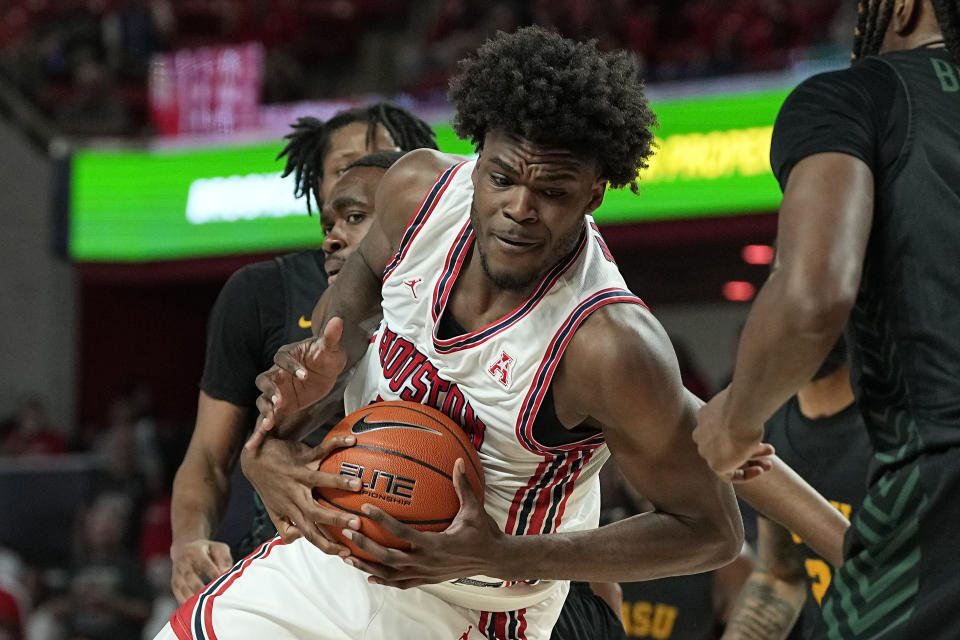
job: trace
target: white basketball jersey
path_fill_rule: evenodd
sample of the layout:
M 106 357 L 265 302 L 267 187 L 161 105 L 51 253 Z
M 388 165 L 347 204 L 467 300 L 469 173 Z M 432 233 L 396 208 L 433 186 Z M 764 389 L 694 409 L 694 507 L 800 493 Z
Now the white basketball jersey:
M 505 532 L 516 535 L 531 535 L 596 528 L 599 517 L 599 483 L 596 475 L 609 454 L 601 434 L 561 446 L 546 446 L 535 439 L 532 426 L 564 349 L 581 323 L 595 310 L 610 303 L 644 304 L 629 292 L 591 216 L 576 249 L 547 273 L 530 297 L 510 314 L 484 328 L 455 337 L 439 338 L 436 329 L 474 239 L 469 213 L 474 192 L 471 177 L 475 160 L 452 166 L 441 175 L 404 232 L 399 249 L 385 271 L 382 290 L 383 319 L 345 392 L 347 413 L 378 400 L 407 400 L 431 405 L 453 418 L 472 436 L 486 475 L 485 509 Z M 464 607 L 494 611 L 519 609 L 547 597 L 559 583 L 531 579 L 520 584 L 479 576 L 425 587 L 439 597 Z

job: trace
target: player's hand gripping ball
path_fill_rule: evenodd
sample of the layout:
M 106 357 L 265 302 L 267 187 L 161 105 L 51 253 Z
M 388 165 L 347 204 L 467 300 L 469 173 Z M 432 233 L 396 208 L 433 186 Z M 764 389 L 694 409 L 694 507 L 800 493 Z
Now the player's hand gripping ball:
M 483 470 L 477 453 L 468 435 L 457 423 L 438 410 L 418 403 L 401 401 L 388 401 L 370 405 L 353 412 L 338 423 L 326 437 L 353 435 L 357 439 L 354 446 L 336 450 L 322 461 L 320 471 L 360 478 L 364 486 L 359 493 L 324 487 L 314 489 L 314 498 L 323 506 L 357 515 L 361 522 L 360 532 L 386 547 L 407 548 L 407 544 L 393 536 L 362 513 L 361 504 L 371 503 L 410 527 L 423 531 L 440 532 L 448 527 L 458 512 L 459 502 L 452 480 L 454 465 L 458 457 L 465 461 L 466 477 L 478 500 L 483 501 L 484 483 Z M 358 557 L 370 561 L 374 559 L 343 536 L 340 528 L 327 526 L 326 530 Z

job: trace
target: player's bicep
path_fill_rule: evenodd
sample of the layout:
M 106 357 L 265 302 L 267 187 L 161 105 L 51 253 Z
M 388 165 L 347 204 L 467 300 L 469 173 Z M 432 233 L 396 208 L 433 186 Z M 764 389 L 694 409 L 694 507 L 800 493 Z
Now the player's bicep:
M 581 350 L 592 342 L 592 383 L 587 383 L 587 392 L 583 397 L 591 416 L 603 425 L 606 442 L 631 485 L 660 509 L 677 514 L 700 515 L 705 503 L 720 504 L 730 498 L 697 452 L 691 435 L 696 421 L 696 402 L 683 388 L 675 354 L 666 334 L 657 321 L 644 308 L 625 305 L 610 305 L 583 327 L 596 330 L 582 336 Z M 580 372 L 581 380 L 590 380 L 587 369 Z
M 399 248 L 403 237 L 411 221 L 417 214 L 428 193 L 444 170 L 457 161 L 458 157 L 439 153 L 426 148 L 409 152 L 386 172 L 378 186 L 376 194 L 376 217 L 365 241 L 369 240 L 363 250 L 366 262 L 375 273 L 382 274 L 387 264 Z
M 777 245 L 777 269 L 799 296 L 851 298 L 858 288 L 873 215 L 874 189 L 873 175 L 868 165 L 858 158 L 842 153 L 820 153 L 805 158 L 791 171 L 779 213 Z

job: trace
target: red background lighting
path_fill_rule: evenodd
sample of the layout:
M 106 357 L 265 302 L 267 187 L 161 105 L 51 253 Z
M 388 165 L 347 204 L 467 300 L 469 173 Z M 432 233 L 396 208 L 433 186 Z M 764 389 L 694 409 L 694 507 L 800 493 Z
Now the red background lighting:
M 747 264 L 756 265 L 766 265 L 771 263 L 773 259 L 774 253 L 773 247 L 761 244 L 751 244 L 743 247 L 741 254 L 743 259 Z
M 741 281 L 728 281 L 723 286 L 723 295 L 728 300 L 736 302 L 743 302 L 752 300 L 756 292 L 755 286 L 749 282 Z

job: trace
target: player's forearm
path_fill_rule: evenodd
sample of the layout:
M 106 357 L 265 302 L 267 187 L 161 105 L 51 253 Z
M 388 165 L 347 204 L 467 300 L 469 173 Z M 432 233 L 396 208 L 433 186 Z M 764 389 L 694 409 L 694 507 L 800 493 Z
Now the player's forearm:
M 526 536 L 507 536 L 500 555 L 493 561 L 498 565 L 490 575 L 510 580 L 540 579 L 566 579 L 593 582 L 622 582 L 641 581 L 709 571 L 729 563 L 737 556 L 742 544 L 742 524 L 738 517 L 735 523 L 720 524 L 706 519 L 698 521 L 659 512 L 648 512 L 596 529 L 570 533 Z
M 212 539 L 222 518 L 229 496 L 229 477 L 224 473 L 192 463 L 186 459 L 176 474 L 173 486 L 171 509 L 172 540 L 174 545 L 181 544 L 200 539 Z
M 334 284 L 327 291 L 318 303 L 318 315 L 322 315 L 321 330 L 332 317 L 340 317 L 343 321 L 343 330 L 340 342 L 347 354 L 347 361 L 345 370 L 349 370 L 363 355 L 369 344 L 369 338 L 381 313 L 381 292 L 382 280 L 378 274 L 374 274 L 363 258 L 360 251 L 356 251 L 347 259 Z
M 792 582 L 781 580 L 773 576 L 761 567 L 753 572 L 741 591 L 726 627 L 722 640 L 781 640 L 787 637 L 802 609 L 806 599 L 806 587 L 802 579 Z
M 850 306 L 845 302 L 827 301 L 819 305 L 802 299 L 804 295 L 788 291 L 787 276 L 775 273 L 762 288 L 748 317 L 741 339 L 725 419 L 732 433 L 745 437 L 760 437 L 755 433 L 745 433 L 743 429 L 755 429 L 764 422 L 803 385 L 811 379 L 842 331 Z
M 736 485 L 736 493 L 760 513 L 801 537 L 808 546 L 837 568 L 843 564 L 843 540 L 849 523 L 839 511 L 780 459 L 775 456 L 771 458 L 773 469 L 754 480 Z

